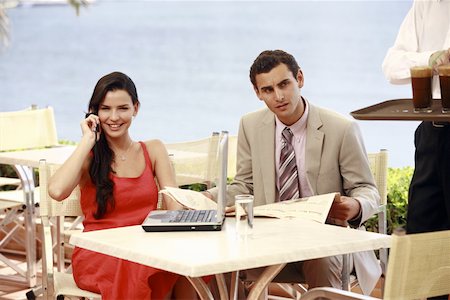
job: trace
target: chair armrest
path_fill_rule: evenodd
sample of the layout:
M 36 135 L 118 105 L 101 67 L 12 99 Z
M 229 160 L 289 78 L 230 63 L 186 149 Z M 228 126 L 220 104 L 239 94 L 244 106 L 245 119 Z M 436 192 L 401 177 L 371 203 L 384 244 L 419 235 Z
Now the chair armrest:
M 317 299 L 323 297 L 327 299 L 340 300 L 379 300 L 381 299 L 351 292 L 328 287 L 322 287 L 320 288 L 314 288 L 309 290 L 304 294 L 301 297 L 302 300 L 312 300 Z

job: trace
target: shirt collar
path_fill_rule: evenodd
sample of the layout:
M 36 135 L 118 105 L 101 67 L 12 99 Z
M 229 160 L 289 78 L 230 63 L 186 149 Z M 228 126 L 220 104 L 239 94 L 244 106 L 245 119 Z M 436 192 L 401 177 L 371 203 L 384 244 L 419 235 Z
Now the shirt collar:
M 303 97 L 302 100 L 303 101 L 305 105 L 305 109 L 303 114 L 299 120 L 293 124 L 289 126 L 286 125 L 279 120 L 277 116 L 275 116 L 276 126 L 276 133 L 278 136 L 282 136 L 282 132 L 286 126 L 287 127 L 290 128 L 294 136 L 298 136 L 302 134 L 302 131 L 304 131 L 306 127 L 308 117 L 309 113 L 309 106 L 308 101 L 306 101 Z

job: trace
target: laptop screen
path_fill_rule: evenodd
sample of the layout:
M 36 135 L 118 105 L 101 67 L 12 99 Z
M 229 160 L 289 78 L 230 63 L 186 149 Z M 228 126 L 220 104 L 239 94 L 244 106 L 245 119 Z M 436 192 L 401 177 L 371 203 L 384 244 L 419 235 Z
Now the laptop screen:
M 217 203 L 218 205 L 217 214 L 218 219 L 219 221 L 221 216 L 222 220 L 225 216 L 225 211 L 227 199 L 226 194 L 227 188 L 227 176 L 228 154 L 228 131 L 222 131 L 219 138 L 218 160 L 217 161 L 219 165 L 218 168 L 218 177 L 216 182 L 218 189 L 218 196 Z

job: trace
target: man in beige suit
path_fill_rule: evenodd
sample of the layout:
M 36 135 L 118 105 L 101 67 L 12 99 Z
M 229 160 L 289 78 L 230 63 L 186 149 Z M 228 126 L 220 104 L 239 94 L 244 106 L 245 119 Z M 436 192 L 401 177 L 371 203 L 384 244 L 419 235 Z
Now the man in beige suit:
M 371 174 L 362 138 L 357 124 L 334 112 L 314 106 L 301 96 L 300 92 L 304 82 L 303 74 L 293 56 L 280 50 L 262 52 L 255 60 L 250 70 L 250 78 L 258 98 L 266 103 L 267 108 L 243 116 L 240 122 L 237 153 L 237 173 L 232 183 L 227 188 L 228 203 L 232 204 L 236 194 L 253 194 L 257 206 L 280 201 L 281 184 L 280 179 L 282 171 L 280 154 L 284 146 L 283 131 L 287 126 L 293 135 L 292 142 L 298 176 L 294 177 L 298 184 L 298 192 L 295 196 L 305 197 L 313 195 L 337 192 L 341 193 L 340 199 L 334 202 L 328 217 L 328 222 L 343 225 L 349 224 L 353 227 L 358 227 L 373 214 L 379 203 L 379 195 Z M 332 286 L 341 289 L 342 256 L 337 256 L 290 264 L 280 274 L 286 273 L 288 277 L 298 274 L 299 281 L 306 280 L 310 288 L 320 286 Z M 377 267 L 368 289 L 372 290 L 381 272 Z M 213 189 L 208 191 L 215 200 L 217 191 Z

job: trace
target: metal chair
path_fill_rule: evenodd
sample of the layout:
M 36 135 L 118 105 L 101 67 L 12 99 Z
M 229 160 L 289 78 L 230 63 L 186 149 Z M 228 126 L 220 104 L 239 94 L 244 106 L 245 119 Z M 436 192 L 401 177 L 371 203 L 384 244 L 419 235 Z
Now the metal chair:
M 9 191 L 0 192 L 0 230 L 2 234 L 0 242 L 0 252 L 26 255 L 28 265 L 25 269 L 3 255 L 0 255 L 0 260 L 14 270 L 15 274 L 0 276 L 1 280 L 11 281 L 31 287 L 36 285 L 36 242 L 35 215 L 36 211 L 35 204 L 39 202 L 39 193 L 35 189 L 33 169 L 22 165 L 12 165 L 20 180 L 21 189 Z M 49 107 L 44 109 L 33 108 L 20 111 L 8 112 L 0 112 L 0 151 L 10 151 L 22 149 L 33 149 L 58 145 L 53 109 Z M 16 249 L 12 242 L 23 246 L 24 250 Z
M 437 232 L 403 235 L 392 235 L 392 243 L 387 270 L 383 299 L 388 300 L 399 300 L 420 299 L 449 294 L 450 290 L 450 230 Z M 339 290 L 332 288 L 314 288 L 302 295 L 302 300 L 325 299 L 347 300 L 352 299 L 374 300 L 379 298 L 375 298 L 351 292 Z
M 68 216 L 83 216 L 79 200 L 80 191 L 77 187 L 66 200 L 58 202 L 49 196 L 47 187 L 49 178 L 56 170 L 59 166 L 48 164 L 42 159 L 39 169 L 39 176 L 41 199 L 40 211 L 43 228 L 43 271 L 42 278 L 44 299 L 51 299 L 62 295 L 89 298 L 101 298 L 101 295 L 87 291 L 78 288 L 73 278 L 72 274 L 65 272 L 64 266 L 64 219 Z M 52 228 L 54 228 L 50 222 L 52 218 L 56 219 L 56 229 L 53 233 L 54 237 L 52 239 Z M 56 269 L 53 257 L 54 255 L 54 245 L 57 250 L 57 257 L 58 261 Z

